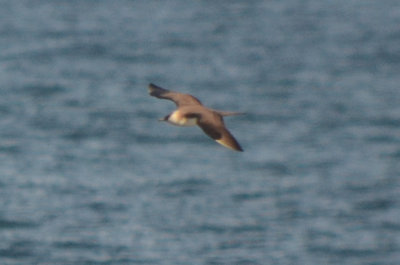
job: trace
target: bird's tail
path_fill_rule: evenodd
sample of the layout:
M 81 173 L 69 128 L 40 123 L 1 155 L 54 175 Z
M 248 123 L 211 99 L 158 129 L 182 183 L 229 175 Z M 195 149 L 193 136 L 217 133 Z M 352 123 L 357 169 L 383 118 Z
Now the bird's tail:
M 244 115 L 247 114 L 243 112 L 239 112 L 225 111 L 215 110 L 215 112 L 216 112 L 222 116 L 231 116 Z

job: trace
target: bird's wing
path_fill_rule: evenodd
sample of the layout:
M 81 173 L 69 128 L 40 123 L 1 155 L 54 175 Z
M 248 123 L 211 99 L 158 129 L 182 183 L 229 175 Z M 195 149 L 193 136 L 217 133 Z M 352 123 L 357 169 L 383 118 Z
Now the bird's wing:
M 236 151 L 243 151 L 240 145 L 230 132 L 226 128 L 224 124 L 221 116 L 213 112 L 212 115 L 200 116 L 197 123 L 200 128 L 210 137 L 220 144 L 226 147 Z
M 188 94 L 185 94 L 168 90 L 155 85 L 151 83 L 150 83 L 148 87 L 150 95 L 158 98 L 171 100 L 172 101 L 179 107 L 185 105 L 202 105 L 200 101 L 196 98 Z

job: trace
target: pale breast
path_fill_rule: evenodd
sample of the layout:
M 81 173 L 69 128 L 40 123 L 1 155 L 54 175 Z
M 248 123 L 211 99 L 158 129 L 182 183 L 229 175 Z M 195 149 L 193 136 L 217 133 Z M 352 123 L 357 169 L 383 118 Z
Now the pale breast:
M 174 111 L 169 117 L 168 122 L 169 122 L 174 125 L 183 126 L 196 126 L 197 124 L 197 118 L 187 118 L 184 116 L 183 116 L 181 112 L 177 110 L 178 111 Z

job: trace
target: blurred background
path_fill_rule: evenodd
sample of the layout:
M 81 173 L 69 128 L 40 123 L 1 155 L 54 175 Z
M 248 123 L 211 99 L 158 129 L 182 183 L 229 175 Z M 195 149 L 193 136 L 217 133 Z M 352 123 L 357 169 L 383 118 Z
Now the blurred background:
M 400 256 L 400 73 L 400 1 L 344 0 L 330 1 L 310 0 L 190 1 L 178 0 L 156 1 L 2 0 L 0 11 L 0 263 L 5 265 L 18 264 L 207 264 L 399 264 Z M 226 125 L 245 149 L 244 153 L 233 152 L 215 143 L 198 128 L 179 128 L 156 121 L 176 108 L 173 103 L 150 97 L 146 89 L 149 82 L 174 90 L 193 94 L 211 108 L 247 112 L 246 116 L 226 117 Z

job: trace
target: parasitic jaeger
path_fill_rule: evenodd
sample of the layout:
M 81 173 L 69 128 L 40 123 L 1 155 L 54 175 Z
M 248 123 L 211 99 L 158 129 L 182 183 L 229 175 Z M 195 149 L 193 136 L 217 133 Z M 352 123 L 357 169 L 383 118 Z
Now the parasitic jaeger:
M 202 104 L 198 99 L 191 95 L 168 90 L 150 83 L 148 87 L 150 95 L 158 98 L 171 100 L 176 104 L 177 109 L 159 121 L 166 121 L 174 125 L 181 126 L 193 126 L 197 125 L 210 137 L 223 146 L 236 151 L 243 151 L 240 145 L 230 132 L 226 128 L 223 121 L 223 116 L 239 115 L 244 113 L 213 110 L 202 105 Z

